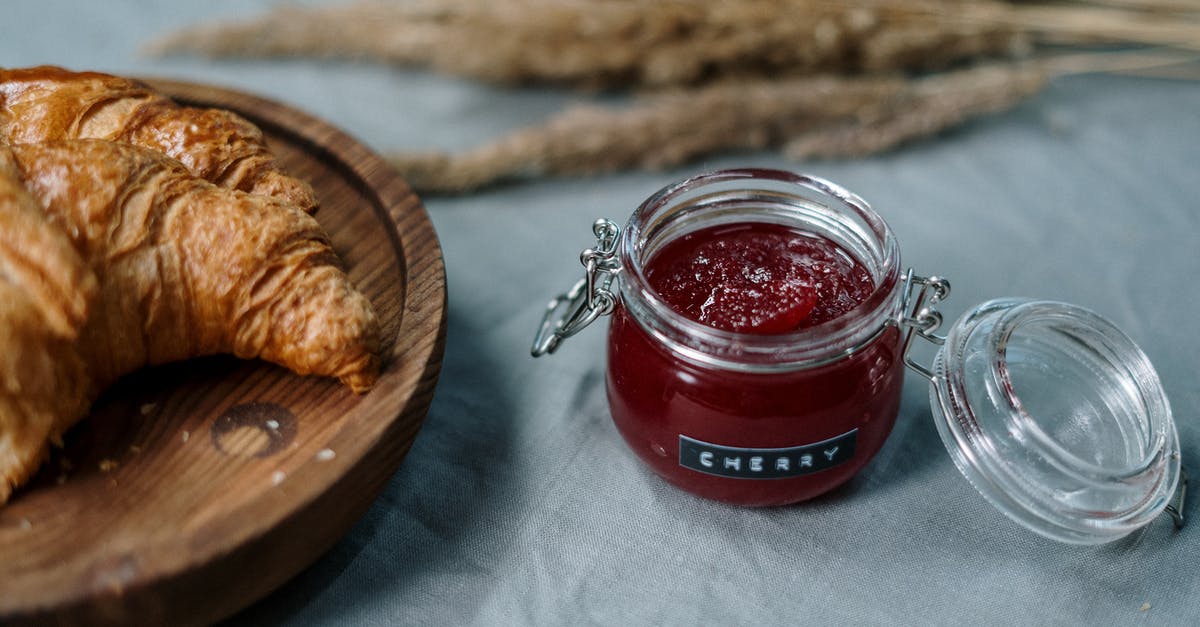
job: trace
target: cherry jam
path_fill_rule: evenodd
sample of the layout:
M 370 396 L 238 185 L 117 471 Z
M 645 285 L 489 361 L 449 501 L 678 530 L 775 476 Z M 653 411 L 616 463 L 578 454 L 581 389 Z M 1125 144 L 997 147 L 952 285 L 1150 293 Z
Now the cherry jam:
M 607 392 L 614 424 L 636 455 L 668 482 L 701 496 L 746 506 L 782 505 L 812 498 L 849 480 L 883 446 L 898 413 L 903 371 L 900 330 L 891 322 L 899 308 L 899 252 L 887 226 L 856 196 L 818 179 L 772 170 L 738 170 L 705 175 L 660 192 L 645 203 L 626 226 L 621 244 L 620 301 L 612 315 L 607 346 Z
M 761 222 L 712 227 L 688 234 L 670 243 L 653 257 L 645 270 L 651 286 L 673 310 L 698 322 L 729 331 L 772 334 L 798 330 L 837 318 L 864 301 L 875 288 L 870 276 L 863 265 L 831 241 L 818 235 L 800 232 L 782 225 Z

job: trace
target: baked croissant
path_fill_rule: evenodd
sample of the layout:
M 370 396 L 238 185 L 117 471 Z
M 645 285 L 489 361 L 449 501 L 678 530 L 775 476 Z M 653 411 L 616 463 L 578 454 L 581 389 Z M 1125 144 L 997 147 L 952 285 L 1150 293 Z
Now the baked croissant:
M 104 139 L 151 148 L 179 160 L 196 175 L 221 186 L 281 198 L 310 213 L 318 207 L 315 195 L 309 184 L 280 172 L 260 130 L 247 120 L 229 111 L 181 106 L 141 82 L 97 72 L 73 72 L 52 65 L 18 69 L 0 69 L 0 143 L 37 143 L 50 140 L 93 138 Z
M 193 176 L 180 163 L 147 149 L 99 140 L 76 140 L 0 147 L 0 160 L 45 212 L 44 216 L 64 233 L 81 264 L 95 274 L 96 294 L 73 342 L 46 320 L 40 328 L 25 310 L 4 327 L 36 352 L 39 345 L 51 367 L 34 384 L 52 390 L 79 384 L 82 402 L 51 407 L 35 416 L 51 416 L 52 424 L 36 430 L 46 435 L 34 453 L 5 454 L 0 445 L 0 495 L 32 474 L 48 443 L 85 414 L 91 402 L 119 377 L 143 366 L 217 353 L 265 359 L 300 373 L 337 377 L 357 393 L 370 389 L 379 373 L 379 326 L 368 300 L 351 285 L 324 233 L 313 218 L 292 205 L 273 198 L 219 188 Z M 34 414 L 20 412 L 19 397 L 16 416 L 0 410 L 0 434 L 12 432 L 12 425 L 32 421 Z M 23 290 L 35 304 L 40 299 L 30 290 Z M 81 285 L 89 279 L 76 268 Z M 82 317 L 63 315 L 65 321 L 79 321 Z
M 61 434 L 60 417 L 83 415 L 89 406 L 86 369 L 75 344 L 97 290 L 96 278 L 72 246 L 65 233 L 52 224 L 35 200 L 20 185 L 11 160 L 0 157 L 0 348 L 0 505 L 6 500 L 13 486 L 25 481 L 43 461 L 50 441 L 57 441 Z

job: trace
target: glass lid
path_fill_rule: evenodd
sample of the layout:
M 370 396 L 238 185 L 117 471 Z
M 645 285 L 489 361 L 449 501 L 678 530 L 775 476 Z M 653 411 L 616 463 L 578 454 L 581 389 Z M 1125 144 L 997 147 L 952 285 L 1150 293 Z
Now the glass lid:
M 1115 540 L 1149 523 L 1166 508 L 1180 479 L 1180 455 L 1176 430 L 1165 393 L 1149 360 L 1136 344 L 1110 322 L 1085 308 L 1058 302 L 1000 298 L 975 307 L 955 323 L 935 359 L 929 396 L 938 430 L 957 467 L 983 496 L 1009 517 L 1043 536 L 1071 543 L 1096 544 Z

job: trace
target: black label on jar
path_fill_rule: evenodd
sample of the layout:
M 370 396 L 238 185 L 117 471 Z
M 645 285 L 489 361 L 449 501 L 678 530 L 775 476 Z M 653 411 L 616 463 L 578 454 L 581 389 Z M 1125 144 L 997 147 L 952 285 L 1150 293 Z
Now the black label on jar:
M 704 473 L 731 478 L 770 479 L 793 477 L 819 472 L 845 462 L 853 457 L 855 451 L 857 428 L 849 432 L 821 442 L 786 448 L 741 448 L 718 445 L 697 440 L 683 435 L 679 436 L 679 465 Z

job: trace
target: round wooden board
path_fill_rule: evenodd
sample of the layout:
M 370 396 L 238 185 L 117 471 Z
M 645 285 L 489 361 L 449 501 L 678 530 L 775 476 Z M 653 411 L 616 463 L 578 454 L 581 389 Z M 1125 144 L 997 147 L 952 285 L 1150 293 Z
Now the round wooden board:
M 229 108 L 259 125 L 287 171 L 312 183 L 322 204 L 316 218 L 328 231 L 356 286 L 370 298 L 381 320 L 386 340 L 383 374 L 372 392 L 358 397 L 333 380 L 299 376 L 262 362 L 212 357 L 144 370 L 122 380 L 97 402 L 90 417 L 74 427 L 35 480 L 0 509 L 0 624 L 205 624 L 230 615 L 284 583 L 333 545 L 366 510 L 409 450 L 431 402 L 444 348 L 446 296 L 442 256 L 434 230 L 418 198 L 392 168 L 363 145 L 327 124 L 288 107 L 239 92 L 158 79 L 154 85 L 185 104 Z

